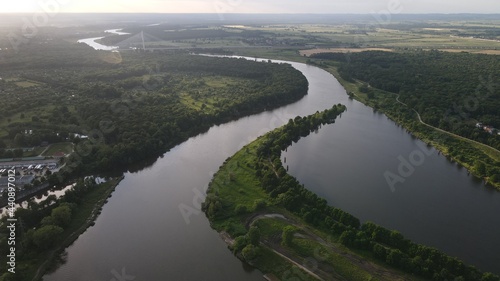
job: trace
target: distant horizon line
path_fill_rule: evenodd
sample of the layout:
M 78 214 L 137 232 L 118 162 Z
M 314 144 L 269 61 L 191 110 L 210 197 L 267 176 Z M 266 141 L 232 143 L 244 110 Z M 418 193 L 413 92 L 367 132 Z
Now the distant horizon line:
M 217 15 L 221 14 L 248 15 L 372 15 L 372 13 L 285 13 L 263 12 L 258 13 L 254 12 L 240 13 L 235 13 L 231 12 L 227 13 L 218 13 L 210 12 L 212 13 L 192 12 L 59 12 L 57 13 L 47 13 L 50 14 L 159 14 L 168 14 L 183 15 L 181 14 L 192 15 L 194 14 L 199 15 Z M 405 13 L 393 14 L 396 15 L 500 15 L 500 12 L 490 13 L 473 13 L 463 12 L 453 13 L 431 12 L 426 13 Z M 33 12 L 0 12 L 0 14 L 29 14 L 38 13 L 38 11 Z

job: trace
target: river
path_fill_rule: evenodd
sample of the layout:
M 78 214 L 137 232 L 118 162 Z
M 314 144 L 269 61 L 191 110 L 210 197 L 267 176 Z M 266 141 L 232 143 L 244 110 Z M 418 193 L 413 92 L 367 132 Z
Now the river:
M 380 224 L 400 230 L 411 238 L 414 224 L 422 226 L 428 219 L 440 227 L 424 231 L 424 237 L 417 237 L 419 241 L 437 236 L 432 245 L 438 243 L 441 232 L 447 232 L 450 222 L 438 220 L 439 216 L 429 217 L 419 216 L 434 200 L 425 195 L 432 188 L 444 192 L 441 186 L 449 186 L 442 198 L 454 195 L 449 189 L 459 184 L 457 188 L 470 194 L 470 204 L 466 207 L 472 214 L 475 207 L 497 199 L 496 194 L 476 185 L 458 169 L 441 157 L 429 156 L 404 185 L 391 192 L 379 170 L 397 168 L 397 156 L 409 154 L 418 148 L 417 142 L 386 117 L 355 101 L 348 99 L 345 91 L 335 78 L 325 71 L 305 64 L 290 63 L 306 76 L 310 84 L 308 95 L 294 104 L 213 127 L 206 133 L 193 137 L 166 153 L 151 166 L 134 173 L 127 173 L 103 209 L 95 224 L 84 233 L 65 251 L 64 262 L 56 271 L 45 276 L 44 280 L 52 281 L 75 280 L 109 281 L 125 274 L 132 280 L 262 280 L 262 273 L 248 268 L 232 255 L 199 208 L 205 190 L 212 177 L 224 160 L 260 135 L 282 125 L 297 115 L 308 115 L 337 103 L 344 103 L 348 109 L 335 124 L 328 126 L 291 147 L 287 154 L 291 172 L 315 192 L 328 199 L 331 204 L 341 207 L 363 219 L 373 215 L 370 219 Z M 455 201 L 446 199 L 435 207 L 451 216 L 457 208 L 461 210 L 465 206 L 455 206 Z M 412 204 L 405 205 L 396 200 L 409 191 L 422 193 Z M 408 183 L 425 178 L 435 178 L 434 185 L 410 187 Z M 469 240 L 481 243 L 496 244 L 489 236 L 471 236 Z M 495 225 L 494 213 L 486 213 L 481 222 Z M 466 227 L 473 217 L 453 217 L 453 222 L 463 222 L 462 227 Z M 387 225 L 387 220 L 382 214 L 393 212 L 394 221 Z M 343 176 L 319 178 L 321 171 Z M 455 248 L 473 248 L 474 244 L 461 244 L 455 244 Z M 389 197 L 384 201 L 378 201 L 377 192 Z M 334 158 L 330 153 L 339 150 Z M 304 158 L 298 161 L 300 151 Z M 316 150 L 320 145 L 324 152 Z M 307 167 L 301 165 L 309 160 Z M 436 171 L 444 173 L 436 176 Z
M 448 160 L 434 149 L 426 147 L 424 143 L 408 134 L 404 129 L 389 121 L 385 115 L 379 114 L 359 103 L 352 103 L 345 114 L 332 126 L 327 126 L 295 144 L 282 154 L 282 162 L 286 156 L 289 173 L 295 177 L 309 189 L 327 200 L 329 204 L 342 209 L 356 216 L 362 221 L 371 221 L 390 229 L 396 229 L 412 241 L 437 248 L 483 270 L 500 274 L 500 227 L 498 215 L 500 211 L 500 192 L 484 185 L 482 181 L 469 175 L 467 170 Z M 401 177 L 401 181 L 391 185 L 391 180 L 387 181 L 385 175 L 390 173 Z M 405 165 L 401 173 L 397 170 Z
M 112 273 L 121 273 L 122 268 L 129 276 L 136 276 L 138 280 L 207 280 L 207 278 L 219 280 L 262 280 L 262 273 L 247 268 L 228 250 L 216 231 L 212 230 L 205 215 L 199 211 L 200 193 L 204 192 L 213 174 L 224 161 L 244 146 L 259 136 L 286 123 L 289 119 L 299 115 L 307 115 L 328 108 L 345 95 L 344 89 L 333 77 L 321 69 L 293 62 L 293 66 L 303 72 L 309 80 L 310 86 L 308 95 L 296 103 L 271 111 L 243 118 L 236 121 L 213 127 L 206 133 L 191 138 L 187 141 L 173 148 L 151 166 L 135 173 L 127 173 L 103 209 L 95 224 L 84 233 L 67 249 L 66 262 L 54 272 L 46 275 L 43 280 L 79 280 L 108 281 L 115 277 Z M 181 210 L 196 210 L 196 214 L 183 216 Z

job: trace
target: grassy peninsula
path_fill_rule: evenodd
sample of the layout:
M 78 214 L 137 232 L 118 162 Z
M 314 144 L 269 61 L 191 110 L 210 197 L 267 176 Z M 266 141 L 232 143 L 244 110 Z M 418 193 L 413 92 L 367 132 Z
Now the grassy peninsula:
M 361 224 L 357 218 L 337 208 L 327 205 L 326 201 L 309 191 L 294 178 L 288 174 L 280 159 L 281 152 L 293 143 L 324 125 L 330 123 L 346 109 L 343 105 L 336 105 L 331 109 L 308 116 L 291 119 L 288 124 L 261 137 L 241 150 L 225 161 L 210 183 L 207 197 L 203 208 L 214 229 L 218 231 L 234 253 L 238 257 L 261 270 L 269 280 L 287 280 L 291 278 L 298 280 L 499 280 L 497 276 L 481 272 L 474 267 L 468 265 L 435 249 L 416 244 L 406 239 L 398 231 L 391 231 L 370 222 Z

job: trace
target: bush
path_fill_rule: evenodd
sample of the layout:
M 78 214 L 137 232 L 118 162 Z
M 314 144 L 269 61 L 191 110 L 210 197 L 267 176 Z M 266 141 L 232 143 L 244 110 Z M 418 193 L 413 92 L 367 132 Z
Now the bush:
M 285 246 L 290 246 L 292 243 L 293 237 L 296 230 L 293 226 L 285 226 L 282 233 L 282 244 Z
M 266 206 L 267 208 L 267 204 L 266 201 L 262 199 L 259 199 L 254 201 L 254 205 L 253 206 L 255 211 L 261 210 L 265 208 Z
M 241 250 L 247 246 L 248 242 L 247 237 L 245 236 L 240 236 L 236 238 L 232 248 L 234 253 L 240 252 Z
M 60 227 L 51 225 L 47 225 L 40 228 L 36 230 L 33 234 L 33 241 L 36 246 L 41 249 L 45 249 L 49 248 L 57 241 L 59 236 L 63 231 L 64 230 Z
M 238 214 L 243 214 L 247 212 L 248 211 L 246 206 L 244 205 L 239 204 L 239 206 L 238 204 L 235 208 L 235 212 Z
M 242 254 L 246 261 L 251 261 L 255 260 L 258 256 L 259 252 L 258 253 L 258 248 L 251 244 L 249 244 L 242 250 Z
M 249 243 L 250 243 L 253 245 L 258 246 L 260 242 L 260 236 L 261 236 L 259 228 L 256 226 L 252 226 L 249 231 L 247 235 Z

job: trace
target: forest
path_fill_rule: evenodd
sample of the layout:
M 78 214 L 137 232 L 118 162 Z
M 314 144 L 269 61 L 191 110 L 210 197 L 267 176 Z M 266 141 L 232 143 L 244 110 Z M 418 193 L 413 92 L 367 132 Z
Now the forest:
M 367 52 L 345 54 L 335 53 L 314 54 L 310 63 L 336 68 L 341 78 L 347 82 L 359 85 L 358 91 L 367 97 L 364 101 L 376 109 L 381 110 L 391 118 L 425 141 L 437 147 L 447 155 L 467 168 L 476 176 L 497 187 L 500 182 L 500 166 L 498 153 L 491 149 L 487 149 L 439 132 L 420 123 L 416 113 L 418 112 L 425 123 L 438 128 L 471 140 L 488 145 L 495 149 L 500 149 L 500 136 L 496 128 L 500 127 L 499 97 L 500 93 L 497 82 L 500 77 L 500 60 L 498 56 L 491 55 L 432 51 L 388 52 L 371 51 Z M 486 126 L 493 128 L 490 133 L 485 130 Z M 475 125 L 482 124 L 480 128 Z
M 60 239 L 68 237 L 85 223 L 100 199 L 110 189 L 109 185 L 100 188 L 91 180 L 82 180 L 83 176 L 108 172 L 120 172 L 157 157 L 188 138 L 207 130 L 211 126 L 270 109 L 298 100 L 307 94 L 308 83 L 305 77 L 290 65 L 225 58 L 192 55 L 185 51 L 151 52 L 130 51 L 119 53 L 96 51 L 87 46 L 55 39 L 41 44 L 34 39 L 32 43 L 5 57 L 0 62 L 0 97 L 3 101 L 0 113 L 0 158 L 20 158 L 24 152 L 18 148 L 40 146 L 41 142 L 54 143 L 68 140 L 74 143 L 75 151 L 64 160 L 66 165 L 59 171 L 41 179 L 55 186 L 76 179 L 75 187 L 60 199 L 50 198 L 39 204 L 31 200 L 27 208 L 19 208 L 15 214 L 24 228 L 18 230 L 18 270 L 24 274 L 6 275 L 3 280 L 24 280 L 33 274 L 50 251 L 61 246 Z M 6 228 L 2 228 L 0 240 L 6 239 Z
M 404 52 L 379 52 L 373 51 L 347 54 L 329 53 L 312 55 L 312 57 L 340 61 L 339 73 L 348 81 L 355 79 L 366 82 L 368 86 L 380 89 L 401 95 L 399 100 L 418 111 L 425 122 L 445 130 L 500 148 L 500 138 L 475 129 L 475 124 L 479 122 L 500 129 L 500 113 L 498 109 L 500 105 L 500 89 L 496 84 L 500 77 L 500 56 L 463 53 L 449 53 L 436 51 Z
M 323 125 L 333 123 L 336 116 L 340 115 L 346 108 L 338 104 L 331 109 L 311 116 L 292 119 L 284 126 L 265 135 L 233 156 L 238 158 L 227 160 L 209 185 L 209 192 L 203 208 L 213 227 L 219 231 L 226 231 L 236 239 L 232 250 L 245 260 L 254 264 L 259 264 L 259 254 L 264 250 L 259 248 L 259 243 L 255 243 L 256 232 L 263 231 L 254 229 L 247 230 L 240 225 L 256 214 L 275 213 L 286 214 L 290 212 L 307 224 L 334 237 L 335 241 L 364 256 L 373 258 L 389 267 L 396 268 L 409 274 L 429 280 L 500 280 L 500 278 L 490 273 L 483 273 L 476 268 L 465 264 L 457 258 L 451 257 L 434 248 L 413 243 L 397 231 L 392 231 L 371 222 L 361 223 L 359 219 L 341 209 L 328 205 L 326 201 L 307 189 L 288 173 L 281 160 L 281 152 L 301 138 L 319 129 Z M 280 230 L 284 243 L 293 249 L 293 234 L 297 229 L 288 231 L 286 227 Z M 243 196 L 255 201 L 244 200 Z M 242 190 L 243 182 L 246 190 Z
M 289 65 L 236 59 L 195 56 L 183 51 L 144 52 L 130 51 L 119 53 L 96 51 L 87 46 L 69 43 L 62 40 L 54 40 L 41 47 L 37 44 L 26 45 L 16 54 L 6 57 L 0 64 L 0 97 L 4 102 L 0 117 L 0 156 L 14 156 L 4 148 L 39 146 L 42 141 L 52 143 L 69 139 L 75 143 L 75 152 L 67 159 L 66 168 L 59 176 L 53 175 L 49 180 L 55 183 L 69 176 L 124 169 L 130 165 L 160 155 L 175 145 L 190 137 L 206 130 L 211 126 L 298 100 L 307 94 L 308 82 L 302 74 Z M 89 137 L 84 139 L 77 136 Z
M 125 28 L 123 32 L 131 34 L 109 36 L 100 40 L 100 41 L 106 45 L 121 45 L 135 41 L 132 37 L 137 34 L 144 32 L 145 39 L 150 42 L 171 40 L 175 41 L 192 39 L 207 40 L 217 40 L 241 38 L 245 38 L 249 39 L 260 38 L 268 33 L 261 31 L 255 31 L 247 30 L 243 31 L 237 30 L 229 30 L 222 27 L 216 27 L 204 25 L 183 26 L 175 25 L 160 25 L 162 26 L 140 27 L 133 27 Z

